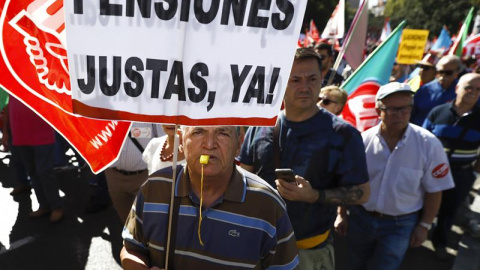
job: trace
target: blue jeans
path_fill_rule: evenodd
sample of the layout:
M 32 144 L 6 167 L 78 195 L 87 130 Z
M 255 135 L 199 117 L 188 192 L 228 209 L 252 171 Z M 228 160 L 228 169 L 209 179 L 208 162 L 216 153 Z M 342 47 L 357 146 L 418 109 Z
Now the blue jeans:
M 31 185 L 30 184 L 27 172 L 23 165 L 20 155 L 17 149 L 18 146 L 14 146 L 11 139 L 10 135 L 9 146 L 11 154 L 11 160 L 10 164 L 11 164 L 14 170 L 15 174 L 15 182 L 16 182 L 14 187 L 27 186 Z
M 27 146 L 17 146 L 17 150 L 21 159 L 23 165 L 26 169 L 32 181 L 35 192 L 40 208 L 45 209 L 58 209 L 62 207 L 62 201 L 59 194 L 59 187 L 57 179 L 53 169 L 54 165 L 54 144 L 48 144 L 50 145 Z
M 409 246 L 411 234 L 417 223 L 418 215 L 416 212 L 411 214 L 393 218 L 381 217 L 373 217 L 359 206 L 349 207 L 350 212 L 349 219 L 349 225 L 347 238 L 348 246 L 348 260 L 347 269 L 351 270 L 356 269 L 375 269 L 382 270 L 387 269 L 391 270 L 398 269 Z M 370 263 L 370 267 L 366 267 Z
M 65 153 L 69 149 L 69 145 L 68 143 L 59 133 L 55 131 L 54 155 L 54 165 L 55 167 L 59 167 L 68 165 L 68 162 L 67 157 Z

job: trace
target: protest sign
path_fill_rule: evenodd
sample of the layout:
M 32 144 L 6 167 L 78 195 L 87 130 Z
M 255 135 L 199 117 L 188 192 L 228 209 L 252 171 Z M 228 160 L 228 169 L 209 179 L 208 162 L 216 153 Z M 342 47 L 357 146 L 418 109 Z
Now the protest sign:
M 88 117 L 192 125 L 274 125 L 283 97 L 290 71 L 307 1 L 303 0 L 249 1 L 214 0 L 210 1 L 194 0 L 173 0 L 168 2 L 142 1 L 115 1 L 80 0 L 65 2 L 67 39 L 74 112 Z
M 97 120 L 74 116 L 72 112 L 70 83 L 65 46 L 63 0 L 0 0 L 0 9 L 1 13 L 0 22 L 1 27 L 0 36 L 0 52 L 2 56 L 0 60 L 0 87 L 19 100 L 39 115 L 67 139 L 70 143 L 84 158 L 94 172 L 99 172 L 114 162 L 118 155 L 130 127 L 130 123 L 126 122 Z
M 404 29 L 402 35 L 397 57 L 396 62 L 400 64 L 415 64 L 417 60 L 422 60 L 429 32 L 428 30 L 410 29 Z

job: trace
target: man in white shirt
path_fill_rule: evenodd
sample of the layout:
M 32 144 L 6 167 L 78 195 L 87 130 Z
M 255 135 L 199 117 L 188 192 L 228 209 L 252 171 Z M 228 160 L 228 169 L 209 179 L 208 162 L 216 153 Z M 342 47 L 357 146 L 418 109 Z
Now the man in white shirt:
M 418 247 L 426 240 L 428 232 L 440 206 L 442 190 L 449 189 L 454 186 L 447 157 L 440 142 L 433 134 L 422 128 L 409 123 L 410 116 L 413 104 L 412 91 L 408 84 L 393 82 L 381 87 L 376 96 L 376 107 L 381 123 L 362 133 L 366 154 L 371 193 L 369 199 L 364 205 L 350 208 L 348 235 L 349 269 L 367 269 L 367 265 L 371 264 L 369 269 L 397 269 L 401 263 L 408 246 Z
M 160 124 L 142 123 L 133 122 L 129 136 L 126 140 L 118 159 L 111 167 L 105 170 L 105 173 L 108 186 L 108 190 L 114 207 L 123 224 L 126 220 L 128 215 L 140 187 L 148 178 L 147 164 L 142 160 L 142 153 L 147 145 L 153 138 L 162 136 L 164 133 Z

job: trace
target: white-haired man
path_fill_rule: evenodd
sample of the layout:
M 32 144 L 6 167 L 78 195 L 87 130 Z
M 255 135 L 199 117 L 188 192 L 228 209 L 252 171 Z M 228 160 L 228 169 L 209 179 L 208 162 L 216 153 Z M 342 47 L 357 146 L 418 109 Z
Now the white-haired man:
M 398 269 L 409 245 L 415 247 L 420 246 L 426 238 L 432 222 L 440 206 L 442 191 L 453 187 L 453 180 L 449 171 L 448 159 L 439 140 L 432 134 L 425 129 L 409 123 L 413 102 L 412 96 L 413 92 L 408 84 L 393 82 L 381 87 L 376 96 L 376 107 L 381 123 L 362 133 L 366 154 L 367 164 L 370 181 L 370 198 L 363 206 L 350 207 L 348 235 L 348 269 Z

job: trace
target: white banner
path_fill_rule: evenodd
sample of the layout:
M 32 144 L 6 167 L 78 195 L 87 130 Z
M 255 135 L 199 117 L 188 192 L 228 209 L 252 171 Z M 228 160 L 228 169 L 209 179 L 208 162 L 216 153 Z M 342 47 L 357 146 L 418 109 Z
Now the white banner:
M 333 12 L 321 36 L 322 38 L 327 39 L 341 39 L 344 37 L 345 27 L 345 0 L 340 0 Z
M 225 124 L 248 125 L 273 125 L 281 104 L 288 79 L 307 1 L 303 0 L 183 0 L 158 1 L 143 0 L 75 0 L 65 1 L 67 44 L 74 112 L 89 117 L 97 118 L 183 124 L 188 125 L 214 125 Z

